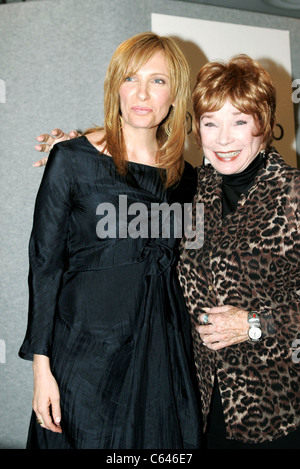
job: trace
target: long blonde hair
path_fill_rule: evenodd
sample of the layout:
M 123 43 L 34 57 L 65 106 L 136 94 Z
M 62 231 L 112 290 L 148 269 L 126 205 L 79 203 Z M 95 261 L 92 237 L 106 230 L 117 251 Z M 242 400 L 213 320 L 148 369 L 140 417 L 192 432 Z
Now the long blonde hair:
M 127 171 L 128 161 L 120 120 L 119 97 L 119 90 L 126 77 L 136 71 L 142 66 L 157 52 L 164 51 L 169 70 L 171 89 L 171 98 L 174 104 L 166 117 L 160 124 L 157 131 L 158 152 L 156 158 L 156 166 L 165 170 L 165 184 L 167 188 L 180 180 L 184 167 L 183 153 L 186 136 L 186 124 L 187 106 L 190 95 L 190 76 L 189 67 L 183 53 L 171 38 L 159 36 L 151 32 L 145 32 L 137 35 L 123 42 L 115 51 L 108 67 L 104 84 L 104 124 L 105 136 L 98 144 L 104 144 L 106 149 L 112 156 L 117 169 L 120 174 L 125 175 Z M 98 130 L 99 129 L 89 129 L 85 133 Z M 127 70 L 130 63 L 131 70 Z

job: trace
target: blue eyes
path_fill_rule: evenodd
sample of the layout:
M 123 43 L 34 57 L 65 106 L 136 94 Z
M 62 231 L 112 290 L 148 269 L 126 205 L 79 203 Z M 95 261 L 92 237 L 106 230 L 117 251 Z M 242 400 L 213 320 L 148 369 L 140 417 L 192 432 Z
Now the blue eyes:
M 234 124 L 239 126 L 242 125 L 248 124 L 246 123 L 248 122 L 243 120 L 239 120 L 234 123 Z M 212 122 L 208 122 L 203 125 L 206 127 L 213 127 L 216 125 Z
M 164 79 L 158 78 L 154 78 L 152 79 L 153 83 L 158 84 L 164 84 L 166 83 Z M 135 79 L 137 78 L 133 77 L 130 76 L 125 78 L 125 82 L 133 82 L 137 80 Z

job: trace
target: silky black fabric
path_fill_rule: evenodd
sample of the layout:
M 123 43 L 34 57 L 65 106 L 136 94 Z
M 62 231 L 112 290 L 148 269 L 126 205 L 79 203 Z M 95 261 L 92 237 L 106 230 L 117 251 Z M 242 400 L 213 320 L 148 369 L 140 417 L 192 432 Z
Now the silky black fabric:
M 199 447 L 199 421 L 198 400 L 193 371 L 189 320 L 175 270 L 178 239 L 173 236 L 153 238 L 124 236 L 124 230 L 139 212 L 125 220 L 123 214 L 119 215 L 119 194 L 126 195 L 128 207 L 135 202 L 143 203 L 149 210 L 152 203 L 191 201 L 195 187 L 195 172 L 187 163 L 181 183 L 176 188 L 165 190 L 159 170 L 143 164 L 129 163 L 129 173 L 123 177 L 117 173 L 112 158 L 97 151 L 84 136 L 75 140 L 57 144 L 50 154 L 36 201 L 33 229 L 30 241 L 30 270 L 29 277 L 30 299 L 27 333 L 19 353 L 22 358 L 32 359 L 34 353 L 50 356 L 52 371 L 59 385 L 61 402 L 63 435 L 40 428 L 33 413 L 28 438 L 28 448 L 110 449 L 127 448 L 174 449 Z M 115 213 L 109 212 L 112 220 L 117 219 L 117 237 L 101 239 L 95 231 L 100 218 L 98 205 L 108 203 L 115 208 Z

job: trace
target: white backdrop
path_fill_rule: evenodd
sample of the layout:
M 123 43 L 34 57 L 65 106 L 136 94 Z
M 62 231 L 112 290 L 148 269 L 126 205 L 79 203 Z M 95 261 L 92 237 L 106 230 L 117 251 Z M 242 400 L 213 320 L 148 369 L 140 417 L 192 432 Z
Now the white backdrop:
M 159 34 L 171 36 L 175 38 L 184 52 L 191 66 L 192 86 L 194 85 L 197 72 L 202 65 L 208 61 L 217 60 L 227 60 L 237 54 L 244 53 L 259 61 L 270 73 L 275 84 L 277 92 L 277 123 L 283 128 L 283 137 L 273 143 L 289 165 L 296 166 L 296 146 L 294 122 L 294 111 L 292 99 L 292 74 L 289 31 L 259 27 L 213 21 L 160 14 L 152 14 L 152 30 Z M 199 152 L 191 142 L 190 147 L 187 151 L 188 159 L 195 165 L 199 164 Z M 278 126 L 274 135 L 278 138 L 282 136 L 282 129 Z

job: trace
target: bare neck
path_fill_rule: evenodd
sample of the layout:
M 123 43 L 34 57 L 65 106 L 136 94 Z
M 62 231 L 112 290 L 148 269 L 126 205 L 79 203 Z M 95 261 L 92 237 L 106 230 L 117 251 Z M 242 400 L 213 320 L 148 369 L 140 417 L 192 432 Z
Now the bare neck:
M 158 148 L 156 137 L 157 128 L 149 129 L 134 129 L 130 128 L 129 130 L 125 128 L 123 131 L 128 160 L 134 162 L 150 165 L 156 165 L 156 156 Z

